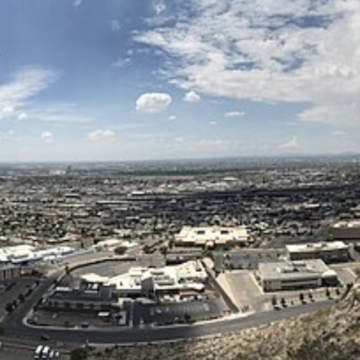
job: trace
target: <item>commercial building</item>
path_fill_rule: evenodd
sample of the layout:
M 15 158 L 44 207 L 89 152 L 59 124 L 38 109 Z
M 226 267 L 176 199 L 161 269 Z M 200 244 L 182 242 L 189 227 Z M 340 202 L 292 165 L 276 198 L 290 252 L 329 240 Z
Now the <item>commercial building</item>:
M 249 235 L 246 226 L 242 226 L 240 227 L 183 227 L 179 234 L 175 235 L 175 244 L 182 246 L 193 246 L 210 247 L 229 245 L 244 245 L 248 244 L 249 240 Z
M 257 275 L 264 292 L 290 290 L 296 290 L 321 287 L 324 286 L 333 286 L 337 285 L 338 281 L 336 272 L 332 270 L 320 259 L 312 259 L 314 260 L 296 261 L 288 261 L 272 263 L 260 263 Z
M 116 301 L 114 294 L 114 287 L 101 285 L 103 284 L 93 283 L 87 283 L 83 282 L 77 288 L 63 287 L 59 287 L 52 291 L 44 300 L 43 307 L 48 308 L 62 310 L 72 310 L 96 312 L 103 311 L 109 311 L 113 306 Z
M 19 245 L 15 246 L 11 246 L 0 248 L 0 264 L 9 264 L 24 265 L 36 262 L 43 261 L 51 261 L 58 260 L 73 253 L 75 251 L 73 248 L 65 246 L 59 247 L 53 247 L 45 249 L 40 250 L 33 246 L 27 245 Z
M 318 259 L 322 259 L 325 263 L 340 262 L 344 262 L 349 260 L 349 245 L 343 242 L 339 241 L 335 241 L 331 242 L 311 243 L 306 244 L 286 245 L 287 256 L 289 260 L 299 260 Z
M 43 306 L 54 309 L 96 311 L 108 311 L 115 307 L 119 307 L 123 301 L 131 299 L 140 299 L 173 300 L 173 302 L 196 298 L 196 295 L 202 293 L 205 287 L 204 283 L 207 278 L 207 274 L 201 262 L 197 261 L 192 261 L 175 266 L 167 266 L 163 268 L 151 268 L 133 267 L 126 273 L 118 276 L 112 277 L 101 276 L 93 273 L 82 275 L 75 286 L 63 286 L 55 289 L 45 298 Z
M 360 221 L 358 220 L 356 221 L 345 221 L 339 222 L 333 225 L 331 231 L 332 238 L 335 240 L 341 240 L 345 242 L 360 242 Z
M 191 261 L 178 265 L 160 268 L 132 267 L 127 273 L 110 278 L 106 277 L 101 277 L 95 274 L 85 274 L 80 278 L 87 283 L 98 283 L 104 286 L 109 286 L 114 287 L 114 290 L 118 297 L 128 297 L 132 298 L 143 297 L 160 297 L 168 295 L 184 295 L 193 292 L 200 292 L 205 288 L 204 283 L 207 278 L 207 274 L 203 266 L 200 261 Z

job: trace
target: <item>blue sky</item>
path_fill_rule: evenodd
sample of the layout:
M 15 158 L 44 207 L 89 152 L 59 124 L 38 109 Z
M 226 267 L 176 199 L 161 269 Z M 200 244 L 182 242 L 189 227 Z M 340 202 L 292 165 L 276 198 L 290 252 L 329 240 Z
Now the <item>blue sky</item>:
M 343 153 L 360 151 L 360 2 L 355 0 L 54 0 L 0 0 L 0 161 L 126 160 L 135 159 L 188 158 L 259 155 Z

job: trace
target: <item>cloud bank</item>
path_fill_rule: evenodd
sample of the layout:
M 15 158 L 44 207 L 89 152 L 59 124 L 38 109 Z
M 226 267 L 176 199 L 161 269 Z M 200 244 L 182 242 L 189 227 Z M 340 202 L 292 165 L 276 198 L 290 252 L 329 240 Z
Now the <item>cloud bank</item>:
M 241 0 L 189 0 L 187 11 L 183 11 L 174 26 L 158 26 L 134 36 L 136 41 L 159 48 L 176 61 L 167 61 L 163 70 L 170 82 L 184 89 L 191 89 L 215 96 L 258 101 L 299 103 L 306 105 L 307 109 L 299 114 L 299 119 L 303 121 L 317 121 L 334 124 L 360 124 L 360 2 L 356 0 Z

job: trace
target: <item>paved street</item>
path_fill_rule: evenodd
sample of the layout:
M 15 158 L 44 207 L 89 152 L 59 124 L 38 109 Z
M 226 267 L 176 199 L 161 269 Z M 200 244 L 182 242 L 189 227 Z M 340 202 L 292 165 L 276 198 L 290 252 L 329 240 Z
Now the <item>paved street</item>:
M 15 336 L 38 340 L 42 335 L 46 334 L 53 340 L 68 343 L 82 344 L 88 341 L 91 343 L 101 343 L 105 344 L 147 342 L 167 340 L 183 339 L 243 330 L 254 327 L 307 313 L 328 307 L 335 302 L 327 300 L 326 301 L 311 303 L 303 305 L 286 308 L 279 311 L 272 311 L 252 314 L 245 318 L 232 317 L 219 321 L 212 322 L 210 326 L 206 323 L 190 325 L 170 326 L 147 329 L 123 329 L 115 328 L 107 330 L 94 329 L 90 330 L 84 329 L 78 329 L 70 330 L 66 329 L 42 328 L 31 328 L 24 325 L 20 319 L 7 324 L 6 331 Z

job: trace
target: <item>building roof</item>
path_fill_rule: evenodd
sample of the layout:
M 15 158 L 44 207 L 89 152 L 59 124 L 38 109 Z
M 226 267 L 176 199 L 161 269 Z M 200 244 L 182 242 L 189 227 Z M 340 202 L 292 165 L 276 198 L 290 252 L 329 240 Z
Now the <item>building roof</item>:
M 305 278 L 310 278 L 322 276 L 336 276 L 336 272 L 330 269 L 322 260 L 318 259 L 311 259 L 313 260 L 299 261 L 288 261 L 272 263 L 259 263 L 259 271 L 260 275 L 263 280 L 280 280 Z
M 360 228 L 360 220 L 353 220 L 351 221 L 342 221 L 334 224 L 333 227 L 336 228 Z
M 197 261 L 188 261 L 188 262 L 173 266 L 166 266 L 162 268 L 133 267 L 126 273 L 110 278 L 97 276 L 94 274 L 86 274 L 81 277 L 84 280 L 90 282 L 97 282 L 105 285 L 115 285 L 117 290 L 138 292 L 142 290 L 145 282 L 150 282 L 155 290 L 158 289 L 168 290 L 173 289 L 185 289 L 192 288 L 196 290 L 199 290 L 205 286 L 201 283 L 207 278 L 207 274 L 201 262 Z
M 298 244 L 286 245 L 286 248 L 289 253 L 295 253 L 320 252 L 326 251 L 345 250 L 349 248 L 349 246 L 348 245 L 341 241 L 333 241 L 331 242 L 312 243 L 302 244 Z
M 226 243 L 231 241 L 235 241 L 244 242 L 248 241 L 248 234 L 246 226 L 234 227 L 189 227 L 185 226 L 187 227 L 183 227 L 179 234 L 177 234 L 175 238 L 177 242 L 190 243 L 205 244 L 209 243 L 213 244 L 217 244 Z

